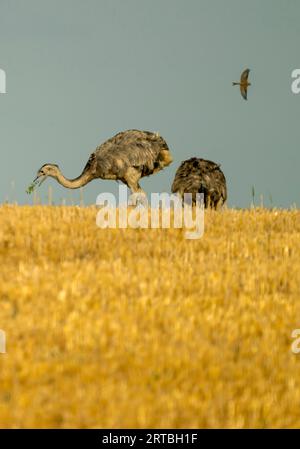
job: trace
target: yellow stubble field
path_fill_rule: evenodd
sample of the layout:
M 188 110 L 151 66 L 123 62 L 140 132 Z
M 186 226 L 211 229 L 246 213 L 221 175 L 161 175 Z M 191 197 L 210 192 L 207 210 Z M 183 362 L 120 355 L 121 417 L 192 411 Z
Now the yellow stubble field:
M 211 211 L 205 212 L 205 234 L 200 240 L 185 240 L 183 229 L 99 229 L 96 225 L 96 209 L 92 207 L 17 206 L 1 205 L 0 213 L 0 327 L 6 334 L 6 353 L 0 354 L 0 427 L 90 427 L 203 428 L 222 427 L 300 427 L 300 355 L 292 352 L 292 331 L 300 327 L 300 210 L 262 209 Z

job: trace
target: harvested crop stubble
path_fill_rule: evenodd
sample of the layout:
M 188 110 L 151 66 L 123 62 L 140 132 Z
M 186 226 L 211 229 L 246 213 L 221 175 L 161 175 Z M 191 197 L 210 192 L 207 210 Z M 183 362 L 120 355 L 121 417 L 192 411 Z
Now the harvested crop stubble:
M 201 240 L 186 240 L 181 229 L 136 230 L 100 229 L 96 227 L 96 209 L 92 207 L 22 207 L 5 205 L 0 207 L 0 328 L 7 333 L 7 354 L 0 354 L 0 427 L 183 427 L 299 427 L 300 423 L 300 356 L 291 352 L 291 330 L 300 327 L 300 210 L 228 210 L 221 212 L 205 211 L 205 234 Z

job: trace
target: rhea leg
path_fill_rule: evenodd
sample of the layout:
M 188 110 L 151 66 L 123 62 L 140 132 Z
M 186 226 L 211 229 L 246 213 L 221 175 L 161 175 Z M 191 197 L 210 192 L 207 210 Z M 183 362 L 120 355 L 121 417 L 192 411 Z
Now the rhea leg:
M 132 196 L 131 203 L 135 204 L 141 201 L 141 199 L 146 197 L 146 195 L 142 188 L 140 186 L 138 181 L 140 180 L 141 176 L 139 172 L 135 168 L 131 167 L 126 171 L 124 178 L 124 181 L 132 192 Z
M 141 176 L 139 172 L 135 168 L 131 167 L 125 172 L 124 179 L 125 182 L 132 192 L 133 193 L 144 193 L 138 182 L 139 181 Z
M 221 210 L 225 202 L 224 198 L 220 197 L 217 201 L 216 199 L 215 205 L 215 209 L 217 210 Z
M 211 208 L 211 197 L 209 193 L 207 192 L 204 197 L 205 208 L 207 209 Z

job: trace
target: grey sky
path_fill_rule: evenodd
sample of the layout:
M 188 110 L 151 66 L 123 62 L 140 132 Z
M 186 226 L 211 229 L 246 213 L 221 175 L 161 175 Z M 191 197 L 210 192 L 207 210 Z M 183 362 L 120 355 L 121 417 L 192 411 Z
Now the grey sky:
M 89 156 L 95 147 L 119 131 L 134 128 L 158 131 L 167 141 L 174 156 L 173 165 L 158 174 L 142 180 L 141 184 L 147 192 L 169 191 L 176 169 L 181 161 L 192 156 L 204 157 L 221 163 L 228 181 L 229 205 L 248 206 L 251 200 L 251 186 L 258 194 L 263 194 L 267 205 L 271 194 L 275 206 L 300 205 L 300 147 L 300 96 L 291 93 L 291 71 L 300 67 L 300 2 L 295 0 L 74 0 L 0 0 L 0 67 L 7 72 L 7 94 L 0 96 L 0 145 L 2 162 L 0 166 L 0 203 L 7 198 L 23 203 L 33 201 L 24 193 L 39 167 L 46 162 L 58 163 L 67 178 L 79 175 Z M 94 203 L 97 194 L 103 191 L 117 192 L 117 182 L 98 180 L 84 187 L 85 203 Z M 248 66 L 252 71 L 249 101 L 245 102 L 231 84 L 238 79 L 241 71 Z M 52 184 L 56 203 L 62 198 L 70 199 L 70 192 L 48 179 L 39 191 L 45 202 L 48 184 Z M 73 199 L 78 202 L 79 192 L 73 191 Z M 15 181 L 15 193 L 11 187 L 11 181 Z

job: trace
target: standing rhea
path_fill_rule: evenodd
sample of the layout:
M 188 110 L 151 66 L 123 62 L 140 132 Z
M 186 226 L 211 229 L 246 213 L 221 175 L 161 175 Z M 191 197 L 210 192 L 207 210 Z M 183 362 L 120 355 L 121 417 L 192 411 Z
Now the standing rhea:
M 188 160 L 183 161 L 177 170 L 172 186 L 172 193 L 178 193 L 182 198 L 185 193 L 191 193 L 194 204 L 196 200 L 196 193 L 203 193 L 205 207 L 212 207 L 216 209 L 220 206 L 224 204 L 227 198 L 227 190 L 225 177 L 219 165 L 211 161 L 194 157 Z
M 140 178 L 153 174 L 161 170 L 172 162 L 172 157 L 166 142 L 158 133 L 136 130 L 129 130 L 119 133 L 102 144 L 91 154 L 80 176 L 74 179 L 66 179 L 56 164 L 46 164 L 41 167 L 34 182 L 41 178 L 41 183 L 49 176 L 54 177 L 63 187 L 74 189 L 81 187 L 96 178 L 122 181 L 131 189 L 132 193 L 144 193 L 139 184 Z

